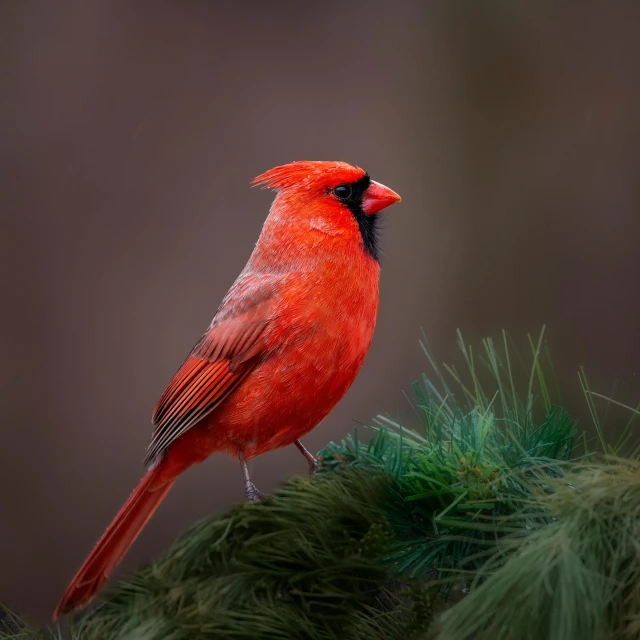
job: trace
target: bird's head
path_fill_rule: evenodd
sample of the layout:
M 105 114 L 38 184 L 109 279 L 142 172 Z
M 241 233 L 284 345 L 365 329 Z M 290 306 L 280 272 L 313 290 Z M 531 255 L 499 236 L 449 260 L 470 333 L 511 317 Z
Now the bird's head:
M 343 162 L 315 161 L 298 161 L 271 169 L 254 179 L 253 185 L 276 190 L 278 194 L 272 208 L 272 215 L 277 214 L 279 226 L 295 227 L 303 231 L 308 230 L 312 235 L 317 233 L 349 240 L 349 236 L 361 245 L 367 254 L 376 260 L 378 259 L 378 213 L 401 199 L 399 195 L 387 187 L 371 179 L 362 168 Z

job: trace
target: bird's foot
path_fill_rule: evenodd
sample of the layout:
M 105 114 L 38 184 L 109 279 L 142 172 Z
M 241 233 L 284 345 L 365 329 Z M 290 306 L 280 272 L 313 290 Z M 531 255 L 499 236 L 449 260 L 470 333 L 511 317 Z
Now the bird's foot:
M 257 502 L 268 499 L 272 496 L 271 495 L 260 492 L 253 483 L 249 481 L 250 482 L 245 483 L 245 495 L 247 499 L 252 502 Z
M 320 465 L 320 463 L 302 444 L 300 440 L 296 440 L 294 444 L 298 449 L 304 456 L 308 463 L 309 467 L 309 475 L 314 475 Z

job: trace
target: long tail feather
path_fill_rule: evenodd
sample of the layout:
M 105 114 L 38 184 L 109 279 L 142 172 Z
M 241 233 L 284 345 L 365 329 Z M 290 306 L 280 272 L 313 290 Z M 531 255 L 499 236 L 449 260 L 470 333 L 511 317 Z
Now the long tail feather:
M 67 613 L 88 603 L 102 587 L 118 564 L 122 559 L 175 481 L 175 477 L 172 473 L 168 478 L 164 460 L 147 472 L 97 544 L 70 584 L 54 612 L 54 620 Z

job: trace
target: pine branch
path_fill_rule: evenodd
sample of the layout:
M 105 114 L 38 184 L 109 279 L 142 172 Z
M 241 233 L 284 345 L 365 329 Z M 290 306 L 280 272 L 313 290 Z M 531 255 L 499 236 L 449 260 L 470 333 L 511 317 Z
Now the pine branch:
M 563 640 L 585 638 L 640 638 L 640 463 L 631 460 L 607 459 L 597 464 L 575 465 L 565 478 L 554 481 L 554 493 L 539 496 L 538 507 L 551 521 L 528 538 L 518 537 L 508 540 L 499 554 L 508 546 L 512 557 L 480 587 L 471 591 L 470 595 L 446 613 L 439 637 L 454 640 L 478 639 L 505 640 L 509 638 Z
M 329 443 L 319 455 L 323 467 L 314 478 L 292 478 L 267 503 L 239 505 L 190 529 L 165 555 L 108 592 L 106 601 L 70 630 L 77 640 L 169 640 L 221 638 L 279 638 L 364 640 L 437 637 L 455 640 L 470 637 L 525 638 L 542 637 L 584 640 L 586 626 L 640 638 L 639 560 L 630 556 L 640 536 L 637 526 L 640 503 L 635 462 L 606 460 L 586 462 L 575 458 L 576 423 L 560 405 L 553 370 L 540 354 L 548 354 L 542 336 L 529 339 L 531 364 L 526 365 L 504 333 L 499 344 L 485 339 L 482 353 L 460 342 L 466 373 L 449 364 L 439 368 L 424 342 L 423 346 L 435 373 L 412 385 L 413 424 L 379 415 L 363 440 L 360 428 L 340 443 Z M 0 638 L 44 638 L 12 619 Z M 557 617 L 566 609 L 570 615 L 562 624 Z M 551 624 L 566 635 L 551 635 Z M 615 628 L 610 620 L 624 620 Z

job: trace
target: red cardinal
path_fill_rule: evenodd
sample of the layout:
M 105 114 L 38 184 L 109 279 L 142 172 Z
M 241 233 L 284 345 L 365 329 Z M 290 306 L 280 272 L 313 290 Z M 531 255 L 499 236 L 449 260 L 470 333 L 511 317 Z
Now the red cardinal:
M 265 452 L 295 443 L 314 470 L 316 461 L 298 440 L 320 423 L 347 391 L 362 365 L 371 343 L 377 316 L 379 271 L 377 237 L 378 212 L 401 199 L 394 191 L 370 179 L 364 170 L 346 163 L 301 161 L 274 168 L 254 179 L 254 184 L 278 191 L 258 241 L 248 263 L 223 300 L 211 324 L 170 382 L 153 413 L 154 432 L 146 455 L 147 472 L 72 581 L 54 612 L 54 619 L 88 603 L 107 580 L 182 471 L 222 450 L 240 459 L 247 499 L 256 500 L 262 496 L 250 479 L 245 461 Z

